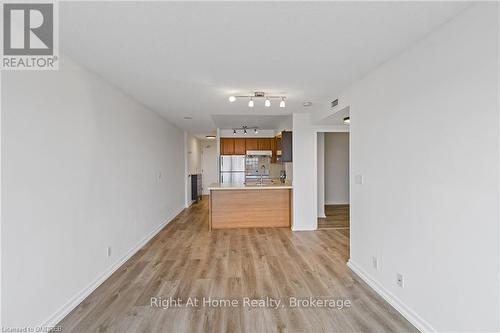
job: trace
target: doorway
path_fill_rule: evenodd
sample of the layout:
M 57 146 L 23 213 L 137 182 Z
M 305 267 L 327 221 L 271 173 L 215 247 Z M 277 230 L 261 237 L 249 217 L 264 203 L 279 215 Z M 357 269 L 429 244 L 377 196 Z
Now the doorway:
M 318 162 L 318 229 L 344 229 L 349 230 L 350 226 L 350 218 L 349 213 L 350 209 L 349 180 L 349 132 L 318 132 L 317 142 Z

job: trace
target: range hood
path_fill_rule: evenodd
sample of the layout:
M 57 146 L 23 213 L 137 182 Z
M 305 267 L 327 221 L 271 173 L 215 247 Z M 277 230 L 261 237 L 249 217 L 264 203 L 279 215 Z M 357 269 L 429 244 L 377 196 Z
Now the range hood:
M 272 151 L 270 150 L 247 150 L 246 153 L 247 156 L 272 156 Z

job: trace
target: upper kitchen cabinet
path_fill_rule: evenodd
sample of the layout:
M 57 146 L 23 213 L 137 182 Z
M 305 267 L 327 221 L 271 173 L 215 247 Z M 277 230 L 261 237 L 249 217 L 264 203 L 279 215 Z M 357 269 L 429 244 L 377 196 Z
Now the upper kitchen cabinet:
M 271 150 L 271 138 L 259 138 L 258 141 L 258 150 Z
M 234 155 L 235 153 L 235 139 L 233 138 L 220 138 L 220 154 L 223 155 Z
M 277 145 L 276 138 L 220 138 L 220 155 L 246 155 L 246 152 L 250 150 L 271 150 L 273 153 L 272 163 L 276 162 L 276 155 Z
M 245 155 L 246 153 L 246 139 L 244 138 L 234 138 L 234 155 Z
M 281 134 L 281 157 L 280 161 L 283 162 L 292 162 L 293 157 L 292 154 L 292 132 L 290 131 L 283 131 Z
M 247 138 L 246 141 L 246 150 L 258 150 L 258 139 L 256 138 Z
M 277 163 L 277 155 L 276 142 L 276 138 L 271 138 L 271 148 L 272 154 L 271 159 L 271 163 Z

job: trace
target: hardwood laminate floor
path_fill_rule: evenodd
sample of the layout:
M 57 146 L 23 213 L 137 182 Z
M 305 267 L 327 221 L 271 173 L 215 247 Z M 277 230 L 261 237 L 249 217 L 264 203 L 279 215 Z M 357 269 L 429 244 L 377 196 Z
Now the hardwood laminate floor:
M 345 205 L 325 205 L 325 214 L 326 218 L 318 218 L 318 229 L 348 229 L 350 225 L 349 208 L 349 204 Z
M 63 332 L 396 332 L 418 332 L 410 323 L 350 271 L 346 264 L 349 252 L 349 229 L 294 232 L 286 228 L 266 229 L 229 229 L 208 231 L 208 213 L 207 200 L 203 200 L 184 211 L 178 216 L 59 323 Z M 289 307 L 290 296 L 306 301 L 310 298 L 337 301 L 336 307 L 329 303 L 329 307 Z M 203 297 L 222 301 L 226 299 L 238 301 L 238 306 L 217 307 L 186 305 L 188 299 L 203 301 Z M 264 301 L 267 297 L 283 302 L 278 308 L 244 306 L 244 297 Z M 151 306 L 151 297 L 163 298 L 165 307 Z M 182 303 L 168 302 L 170 297 L 182 299 Z

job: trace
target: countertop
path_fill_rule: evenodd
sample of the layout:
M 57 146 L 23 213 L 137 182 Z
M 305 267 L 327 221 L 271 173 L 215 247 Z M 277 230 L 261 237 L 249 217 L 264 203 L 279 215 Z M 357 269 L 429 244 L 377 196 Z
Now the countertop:
M 292 184 L 289 182 L 282 183 L 278 181 L 273 183 L 260 185 L 261 184 L 242 184 L 220 183 L 212 183 L 208 188 L 208 190 L 244 190 L 253 189 L 251 190 L 260 189 L 264 190 L 269 189 L 293 189 Z

